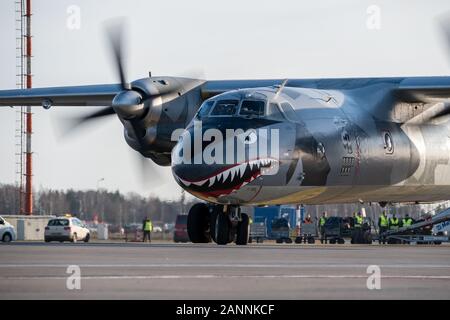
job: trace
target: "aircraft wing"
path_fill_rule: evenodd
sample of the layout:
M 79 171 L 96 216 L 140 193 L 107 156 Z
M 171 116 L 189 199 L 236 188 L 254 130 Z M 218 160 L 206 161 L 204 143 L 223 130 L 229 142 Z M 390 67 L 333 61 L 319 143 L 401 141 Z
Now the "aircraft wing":
M 289 79 L 287 86 L 322 89 L 355 89 L 379 83 L 385 83 L 390 84 L 400 100 L 411 102 L 436 102 L 450 99 L 450 77 L 408 77 L 406 78 L 360 78 L 326 79 Z M 0 106 L 20 106 L 24 105 L 39 106 L 48 99 L 53 106 L 111 106 L 112 98 L 122 90 L 120 84 L 104 84 L 102 85 L 95 85 L 41 88 L 8 90 L 0 90 Z M 253 87 L 262 87 L 280 85 L 285 79 L 266 79 L 262 80 L 214 80 L 206 81 L 201 88 L 204 99 L 230 90 Z
M 396 91 L 399 99 L 408 102 L 439 102 L 447 100 L 450 100 L 450 77 L 413 77 L 409 78 L 406 78 L 401 81 Z
M 0 106 L 41 106 L 43 102 L 48 101 L 55 106 L 111 106 L 111 102 L 115 95 L 121 91 L 121 85 L 117 84 L 105 84 L 103 85 L 69 86 L 65 87 L 59 87 L 37 88 L 30 89 L 2 90 L 0 92 Z

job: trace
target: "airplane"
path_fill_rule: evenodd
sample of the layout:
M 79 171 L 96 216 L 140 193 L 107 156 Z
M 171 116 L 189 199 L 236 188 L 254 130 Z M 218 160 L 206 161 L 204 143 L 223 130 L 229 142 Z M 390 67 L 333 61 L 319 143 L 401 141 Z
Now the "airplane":
M 55 106 L 103 106 L 103 108 L 80 119 L 80 123 L 116 114 L 123 125 L 125 140 L 130 147 L 161 166 L 171 166 L 174 178 L 182 188 L 203 201 L 193 205 L 188 212 L 188 234 L 193 243 L 215 242 L 224 245 L 234 241 L 239 245 L 247 245 L 249 233 L 249 216 L 241 211 L 241 207 L 288 204 L 327 204 L 364 202 L 393 203 L 426 203 L 450 199 L 450 77 L 401 77 L 314 79 L 224 80 L 209 80 L 164 76 L 151 76 L 128 83 L 125 75 L 120 36 L 112 35 L 111 40 L 119 84 L 40 88 L 0 91 L 0 106 L 41 106 L 48 110 Z

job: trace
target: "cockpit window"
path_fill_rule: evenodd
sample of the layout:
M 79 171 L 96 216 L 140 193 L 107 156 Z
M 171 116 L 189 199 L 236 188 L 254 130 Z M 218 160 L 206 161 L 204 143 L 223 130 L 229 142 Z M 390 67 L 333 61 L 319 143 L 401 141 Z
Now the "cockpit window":
M 197 114 L 197 118 L 199 118 L 199 119 L 208 115 L 210 112 L 213 106 L 215 101 L 213 100 L 209 100 L 211 101 L 205 101 L 207 102 L 203 103 L 199 110 Z
M 239 114 L 245 116 L 254 116 L 259 117 L 264 116 L 265 101 L 260 101 L 244 100 L 242 103 L 241 107 L 240 112 Z
M 287 118 L 288 119 L 295 122 L 297 121 L 297 117 L 295 112 L 291 104 L 287 102 L 283 102 L 282 104 L 281 102 L 281 107 L 283 111 Z
M 268 117 L 269 117 L 276 120 L 284 120 L 284 118 L 279 108 L 278 104 L 274 103 L 270 103 L 268 109 Z
M 216 104 L 212 112 L 211 111 L 211 116 L 231 116 L 235 114 L 236 113 L 239 102 L 238 100 L 218 100 Z

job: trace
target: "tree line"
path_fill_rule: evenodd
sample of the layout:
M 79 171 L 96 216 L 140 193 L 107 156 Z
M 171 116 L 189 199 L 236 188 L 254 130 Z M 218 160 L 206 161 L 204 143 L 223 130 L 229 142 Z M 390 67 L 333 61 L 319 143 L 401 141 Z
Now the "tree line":
M 136 193 L 122 194 L 118 191 L 112 192 L 103 189 L 80 191 L 70 189 L 65 191 L 48 189 L 43 189 L 34 193 L 34 215 L 59 215 L 69 213 L 78 217 L 83 220 L 90 221 L 96 218 L 100 221 L 122 226 L 133 223 L 140 223 L 146 216 L 154 221 L 169 222 L 174 222 L 178 214 L 187 213 L 189 209 L 196 200 L 192 199 L 185 201 L 184 192 L 178 201 L 166 201 L 154 196 L 144 197 Z M 331 216 L 348 216 L 364 207 L 368 217 L 376 220 L 383 210 L 403 216 L 408 213 L 415 219 L 432 208 L 419 205 L 399 205 L 383 208 L 378 203 L 368 204 L 354 204 L 318 205 L 305 205 L 305 214 L 309 214 L 313 217 L 319 217 L 324 210 Z M 0 215 L 19 214 L 19 191 L 16 186 L 8 184 L 0 184 Z
M 81 191 L 73 190 L 60 190 L 44 189 L 34 193 L 33 210 L 33 214 L 38 215 L 54 215 L 71 214 L 76 216 L 83 220 L 91 221 L 96 217 L 100 223 L 103 221 L 112 224 L 121 226 L 133 223 L 141 223 L 145 217 L 150 217 L 153 221 L 170 222 L 174 222 L 178 214 L 186 213 L 190 206 L 190 201 L 186 201 L 183 196 L 179 201 L 166 201 L 154 196 L 144 197 L 136 193 L 122 194 L 118 191 L 113 192 L 102 189 Z M 19 198 L 19 190 L 15 185 L 0 184 L 0 215 L 17 214 L 20 212 Z

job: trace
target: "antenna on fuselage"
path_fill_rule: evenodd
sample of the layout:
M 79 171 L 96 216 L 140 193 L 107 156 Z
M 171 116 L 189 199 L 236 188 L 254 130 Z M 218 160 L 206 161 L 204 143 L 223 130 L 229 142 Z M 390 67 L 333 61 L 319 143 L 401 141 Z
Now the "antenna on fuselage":
M 285 79 L 281 84 L 282 85 L 279 85 L 275 95 L 277 98 L 282 91 L 286 85 L 289 79 Z

